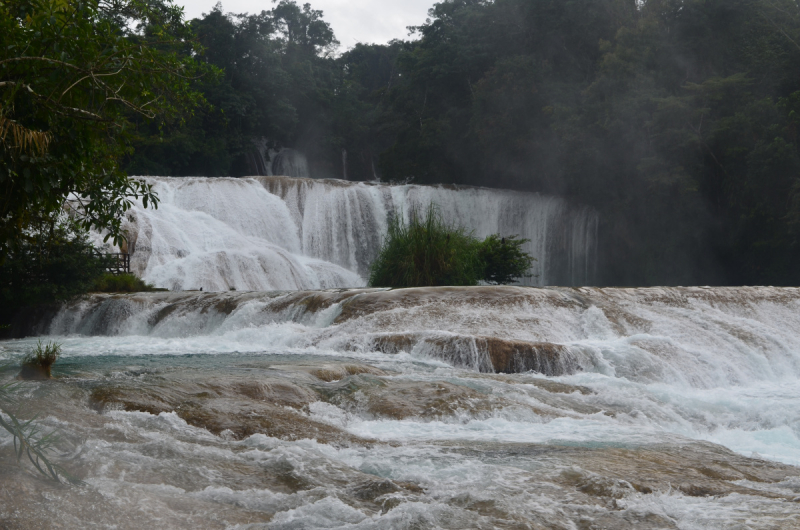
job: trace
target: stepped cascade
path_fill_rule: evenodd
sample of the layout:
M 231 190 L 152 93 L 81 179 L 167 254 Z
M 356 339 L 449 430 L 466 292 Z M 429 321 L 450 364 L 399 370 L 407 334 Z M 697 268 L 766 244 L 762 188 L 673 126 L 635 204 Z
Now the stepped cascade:
M 147 178 L 161 199 L 158 210 L 137 205 L 129 212 L 124 226 L 129 236 L 133 272 L 159 287 L 177 290 L 201 289 L 214 291 L 229 290 L 321 289 L 365 286 L 371 261 L 376 258 L 391 215 L 410 216 L 411 212 L 435 202 L 447 222 L 468 228 L 479 238 L 495 233 L 531 239 L 524 248 L 536 258 L 532 271 L 534 276 L 522 282 L 531 285 L 591 285 L 595 274 L 598 217 L 592 209 L 573 205 L 560 198 L 505 190 L 435 186 L 395 185 L 269 176 L 239 179 L 225 178 Z
M 87 483 L 83 488 L 54 487 L 15 462 L 12 438 L 0 430 L 0 515 L 44 529 L 53 518 L 77 523 L 89 513 L 100 526 L 126 528 L 129 521 L 161 528 L 391 528 L 694 529 L 745 528 L 764 530 L 797 528 L 800 485 L 800 289 L 760 287 L 611 289 L 482 286 L 405 289 L 344 289 L 255 292 L 164 292 L 129 294 L 95 294 L 21 316 L 13 333 L 26 339 L 0 341 L 0 361 L 17 369 L 0 371 L 0 384 L 11 383 L 25 354 L 41 340 L 61 342 L 64 354 L 54 368 L 55 381 L 28 382 L 29 403 L 46 412 L 39 422 L 70 444 L 58 461 Z M 299 234 L 284 234 L 270 245 L 301 245 Z

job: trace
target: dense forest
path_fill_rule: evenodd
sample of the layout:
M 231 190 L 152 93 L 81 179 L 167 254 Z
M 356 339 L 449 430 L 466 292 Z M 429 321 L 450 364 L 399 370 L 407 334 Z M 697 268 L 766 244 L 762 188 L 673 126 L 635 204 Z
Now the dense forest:
M 693 284 L 799 284 L 800 162 L 797 128 L 800 109 L 800 3 L 792 0 L 452 0 L 433 5 L 428 19 L 406 40 L 381 45 L 361 44 L 338 55 L 336 37 L 320 11 L 283 0 L 268 11 L 250 15 L 225 14 L 221 6 L 189 24 L 203 50 L 197 57 L 223 71 L 221 80 L 209 77 L 196 83 L 208 104 L 186 121 L 143 124 L 127 167 L 131 174 L 240 176 L 259 172 L 253 155 L 258 146 L 297 148 L 307 154 L 318 175 L 359 180 L 409 181 L 503 187 L 561 195 L 596 208 L 601 217 L 599 283 L 609 285 Z

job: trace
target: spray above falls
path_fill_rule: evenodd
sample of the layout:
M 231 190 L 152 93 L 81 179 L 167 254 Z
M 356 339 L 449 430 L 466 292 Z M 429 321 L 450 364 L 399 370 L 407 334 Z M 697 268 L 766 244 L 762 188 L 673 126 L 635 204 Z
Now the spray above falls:
M 363 183 L 283 177 L 239 178 L 146 178 L 161 198 L 158 210 L 137 205 L 129 212 L 126 222 L 133 271 L 156 286 L 177 290 L 280 290 L 364 287 L 370 264 L 379 251 L 391 215 L 409 216 L 413 210 L 437 203 L 446 222 L 465 227 L 481 238 L 494 233 L 531 239 L 523 248 L 537 258 L 529 285 L 585 285 L 594 282 L 598 216 L 590 208 L 573 206 L 563 199 L 536 194 L 493 189 Z

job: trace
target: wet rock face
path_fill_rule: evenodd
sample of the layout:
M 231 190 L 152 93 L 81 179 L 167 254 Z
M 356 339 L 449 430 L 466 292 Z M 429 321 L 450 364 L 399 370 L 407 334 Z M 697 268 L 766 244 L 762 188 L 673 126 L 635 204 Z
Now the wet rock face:
M 171 373 L 141 379 L 134 384 L 103 384 L 92 389 L 89 398 L 89 405 L 100 413 L 117 410 L 146 412 L 155 415 L 174 412 L 188 424 L 207 430 L 216 435 L 223 434 L 240 440 L 256 433 L 287 440 L 314 439 L 324 443 L 367 443 L 332 426 L 312 420 L 301 410 L 321 398 L 312 388 L 277 378 L 257 378 L 228 377 L 207 381 L 198 381 L 190 374 Z
M 326 389 L 325 400 L 358 415 L 366 415 L 380 419 L 402 420 L 409 418 L 422 418 L 428 420 L 440 420 L 464 415 L 472 417 L 485 417 L 491 415 L 493 411 L 513 404 L 506 400 L 488 395 L 467 387 L 445 382 L 432 383 L 388 380 L 372 380 Z
M 578 371 L 579 367 L 571 358 L 569 351 L 565 346 L 561 345 L 543 342 L 532 343 L 520 341 L 505 340 L 494 337 L 478 337 L 477 342 L 479 348 L 485 349 L 491 360 L 493 368 L 496 373 L 521 373 L 530 371 L 550 376 L 557 376 L 570 374 Z
M 502 339 L 497 337 L 460 335 L 435 335 L 420 333 L 405 333 L 401 334 L 382 334 L 374 336 L 370 339 L 368 349 L 387 354 L 418 351 L 440 359 L 449 361 L 458 366 L 470 367 L 474 365 L 482 372 L 507 373 L 533 372 L 549 376 L 569 375 L 578 372 L 581 368 L 566 346 L 552 343 Z M 351 344 L 352 349 L 358 348 Z
M 389 375 L 388 373 L 382 370 L 370 366 L 350 364 L 344 364 L 340 365 L 331 365 L 319 367 L 309 371 L 310 374 L 325 382 L 333 382 L 341 380 L 349 376 L 364 374 L 379 376 Z
M 699 442 L 677 445 L 666 444 L 660 447 L 649 447 L 636 450 L 626 449 L 606 449 L 594 451 L 579 450 L 569 454 L 569 460 L 574 461 L 577 467 L 565 470 L 561 476 L 561 481 L 595 497 L 609 501 L 622 498 L 634 491 L 644 495 L 673 490 L 690 497 L 713 497 L 733 494 L 750 495 L 796 502 L 799 498 L 791 492 L 765 489 L 759 485 L 778 483 L 788 478 L 800 476 L 800 470 L 793 466 L 744 457 L 717 445 Z

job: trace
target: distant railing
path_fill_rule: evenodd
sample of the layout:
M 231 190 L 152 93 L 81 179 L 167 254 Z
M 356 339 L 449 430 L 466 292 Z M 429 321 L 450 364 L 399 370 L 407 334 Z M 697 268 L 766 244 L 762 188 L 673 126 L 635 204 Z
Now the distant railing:
M 126 253 L 108 253 L 104 255 L 108 258 L 107 272 L 117 275 L 130 273 L 130 254 Z

